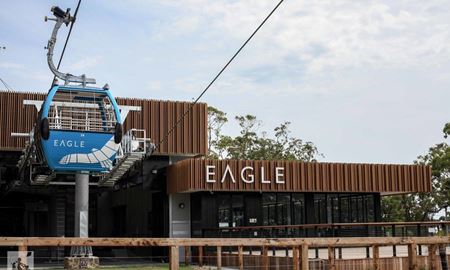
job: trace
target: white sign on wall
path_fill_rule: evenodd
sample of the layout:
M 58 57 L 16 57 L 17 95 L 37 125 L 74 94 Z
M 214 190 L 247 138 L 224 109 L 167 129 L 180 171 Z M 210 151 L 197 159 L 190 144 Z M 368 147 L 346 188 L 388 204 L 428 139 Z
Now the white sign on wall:
M 256 180 L 263 184 L 269 184 L 273 182 L 277 184 L 285 184 L 285 179 L 284 175 L 285 167 L 275 167 L 275 179 L 270 179 L 266 178 L 267 173 L 265 167 L 261 166 L 259 169 L 260 175 L 259 173 L 260 179 L 255 179 L 255 167 L 247 166 L 241 169 L 239 175 L 234 175 L 229 165 L 227 164 L 225 169 L 217 179 L 215 178 L 216 172 L 216 165 L 206 165 L 206 183 L 215 183 L 217 182 L 224 183 L 228 177 L 233 183 L 241 181 L 247 184 L 255 183 Z

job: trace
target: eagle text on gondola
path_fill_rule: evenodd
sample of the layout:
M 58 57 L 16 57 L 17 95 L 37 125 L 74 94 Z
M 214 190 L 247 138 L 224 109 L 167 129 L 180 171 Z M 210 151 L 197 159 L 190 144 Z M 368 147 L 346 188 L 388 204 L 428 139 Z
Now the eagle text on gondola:
M 248 166 L 244 167 L 240 170 L 239 175 L 234 175 L 229 165 L 226 165 L 225 169 L 217 179 L 215 178 L 216 174 L 216 165 L 206 165 L 206 183 L 214 183 L 218 182 L 223 183 L 229 178 L 233 183 L 236 183 L 236 179 L 248 184 L 254 183 L 255 181 L 259 181 L 264 184 L 269 184 L 273 182 L 277 184 L 285 184 L 284 167 L 275 167 L 275 179 L 270 179 L 266 178 L 267 172 L 265 167 L 261 166 L 259 169 L 259 179 L 255 179 L 255 168 Z
M 56 147 L 61 147 L 78 148 L 83 148 L 85 147 L 85 143 L 84 141 L 68 140 L 54 140 L 53 142 L 53 146 Z

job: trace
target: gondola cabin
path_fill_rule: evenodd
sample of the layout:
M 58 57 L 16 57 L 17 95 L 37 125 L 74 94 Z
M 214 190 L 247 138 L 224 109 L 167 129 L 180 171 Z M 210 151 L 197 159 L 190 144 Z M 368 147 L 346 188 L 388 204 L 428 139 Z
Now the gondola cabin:
M 122 140 L 122 128 L 119 107 L 108 89 L 54 85 L 50 91 L 42 106 L 39 118 L 39 139 L 43 155 L 49 168 L 58 172 L 109 172 L 112 168 Z

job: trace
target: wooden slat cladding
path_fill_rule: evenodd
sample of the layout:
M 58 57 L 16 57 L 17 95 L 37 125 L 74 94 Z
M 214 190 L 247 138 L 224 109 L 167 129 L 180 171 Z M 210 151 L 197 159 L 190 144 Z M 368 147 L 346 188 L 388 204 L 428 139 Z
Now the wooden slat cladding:
M 118 105 L 122 105 L 141 106 L 141 112 L 130 112 L 125 122 L 124 127 L 125 131 L 131 128 L 144 129 L 147 131 L 147 136 L 157 143 L 166 135 L 169 130 L 190 106 L 190 102 L 183 102 L 165 101 L 141 99 L 117 98 Z M 0 91 L 0 151 L 10 150 L 17 151 L 23 149 L 25 142 L 25 138 L 13 138 L 10 136 L 11 132 L 18 132 L 25 133 L 30 132 L 37 116 L 36 109 L 32 106 L 23 106 L 23 100 L 44 100 L 46 94 L 40 93 L 12 92 Z M 205 155 L 207 152 L 207 105 L 203 103 L 199 103 L 194 106 L 192 110 L 160 146 L 156 154 L 197 155 Z
M 117 98 L 118 105 L 129 105 L 141 107 L 141 112 L 130 112 L 124 124 L 125 131 L 131 128 L 146 129 L 147 135 L 156 143 L 161 141 L 189 107 L 191 103 L 187 102 L 162 101 L 156 100 Z M 204 155 L 207 153 L 207 105 L 204 103 L 197 103 L 193 107 L 191 111 L 177 126 L 164 141 L 156 151 L 160 154 L 181 154 Z
M 277 192 L 369 192 L 392 193 L 431 192 L 431 167 L 420 165 L 397 165 L 330 163 L 287 161 L 265 161 L 231 160 L 190 159 L 176 163 L 168 168 L 167 189 L 169 193 L 204 191 L 238 191 Z M 246 169 L 244 176 L 248 182 L 250 172 L 254 175 L 254 182 L 248 183 L 241 180 L 242 169 L 248 165 L 254 170 Z M 281 183 L 276 183 L 277 167 L 285 169 L 279 169 L 283 174 L 279 179 Z M 211 166 L 209 179 L 215 183 L 207 183 L 207 166 Z M 228 165 L 235 179 L 234 183 L 229 173 L 224 173 Z M 262 173 L 261 166 L 264 170 L 264 179 L 271 183 L 262 183 L 261 179 Z M 224 174 L 227 176 L 221 181 Z

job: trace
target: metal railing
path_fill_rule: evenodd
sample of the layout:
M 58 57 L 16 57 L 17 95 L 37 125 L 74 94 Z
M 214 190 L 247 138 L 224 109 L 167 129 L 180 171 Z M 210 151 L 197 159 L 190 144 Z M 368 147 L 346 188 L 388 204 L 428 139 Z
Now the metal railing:
M 130 154 L 140 154 L 145 155 L 148 151 L 149 146 L 150 148 L 150 139 L 146 137 L 146 130 L 144 129 L 131 129 L 126 132 L 126 133 L 123 138 L 122 143 L 122 148 L 125 155 Z
M 56 93 L 50 105 L 48 117 L 50 123 L 50 127 L 54 129 L 71 130 L 80 130 L 106 132 L 112 131 L 114 129 L 116 122 L 116 118 L 114 109 L 108 97 L 102 94 L 92 93 L 76 93 L 72 91 L 61 91 Z
M 202 229 L 202 237 L 228 237 L 232 238 L 249 237 L 258 237 L 262 238 L 273 237 L 344 237 L 359 236 L 363 237 L 372 236 L 392 236 L 394 237 L 399 236 L 403 237 L 414 236 L 432 236 L 437 234 L 441 231 L 447 232 L 450 228 L 450 221 L 427 221 L 423 222 L 377 222 L 355 223 L 339 223 L 317 224 L 284 225 L 264 226 L 250 226 L 228 227 L 210 228 Z
M 115 121 L 111 120 L 105 120 L 92 118 L 88 116 L 84 119 L 68 117 L 48 117 L 50 126 L 51 129 L 66 130 L 89 131 L 110 132 L 114 130 Z

